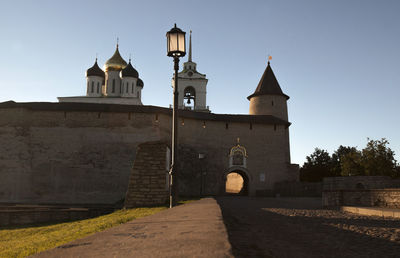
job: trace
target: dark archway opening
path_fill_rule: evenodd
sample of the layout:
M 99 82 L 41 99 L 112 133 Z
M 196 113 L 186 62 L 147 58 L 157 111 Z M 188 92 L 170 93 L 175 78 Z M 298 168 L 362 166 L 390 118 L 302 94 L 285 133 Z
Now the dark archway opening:
M 225 194 L 228 195 L 232 195 L 247 196 L 249 191 L 248 190 L 248 183 L 249 181 L 247 176 L 244 172 L 240 171 L 232 171 L 227 174 L 225 180 Z
M 184 93 L 183 100 L 184 98 L 183 104 L 185 107 L 185 109 L 194 109 L 195 105 L 196 97 L 196 93 L 195 89 L 191 86 L 189 86 L 184 89 Z

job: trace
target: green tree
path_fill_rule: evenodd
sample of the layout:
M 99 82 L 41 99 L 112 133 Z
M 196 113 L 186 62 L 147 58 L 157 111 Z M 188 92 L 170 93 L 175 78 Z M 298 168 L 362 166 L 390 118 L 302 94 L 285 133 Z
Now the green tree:
M 397 176 L 396 169 L 397 162 L 394 157 L 394 152 L 388 147 L 389 143 L 384 137 L 380 140 L 372 140 L 368 139 L 367 145 L 362 151 L 362 165 L 365 170 L 365 175 L 369 175 L 371 176 L 378 175 L 395 177 Z
M 347 156 L 349 154 L 357 151 L 356 147 L 344 146 L 340 145 L 336 151 L 332 154 L 332 163 L 331 172 L 332 176 L 341 176 L 343 175 L 342 170 L 343 158 Z M 353 155 L 354 154 L 350 155 L 353 156 Z
M 320 148 L 315 148 L 314 152 L 309 156 L 306 157 L 306 161 L 300 170 L 300 180 L 303 181 L 316 182 L 321 181 L 323 177 L 332 176 L 331 171 L 331 164 L 332 166 L 330 154 L 326 150 L 318 149 Z
M 356 149 L 356 148 L 352 148 L 346 153 L 342 154 L 340 163 L 341 171 L 341 176 L 358 176 L 365 175 L 365 170 L 362 164 L 362 152 Z

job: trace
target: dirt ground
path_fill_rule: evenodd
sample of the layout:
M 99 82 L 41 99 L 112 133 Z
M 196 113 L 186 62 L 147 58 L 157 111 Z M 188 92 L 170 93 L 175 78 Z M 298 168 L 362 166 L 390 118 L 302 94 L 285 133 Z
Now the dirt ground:
M 370 217 L 333 210 L 325 210 L 321 208 L 321 198 L 253 198 L 236 196 L 238 197 L 221 197 L 216 199 L 220 206 L 232 248 L 233 256 L 238 257 L 350 257 L 400 257 L 400 219 L 385 219 L 378 217 Z

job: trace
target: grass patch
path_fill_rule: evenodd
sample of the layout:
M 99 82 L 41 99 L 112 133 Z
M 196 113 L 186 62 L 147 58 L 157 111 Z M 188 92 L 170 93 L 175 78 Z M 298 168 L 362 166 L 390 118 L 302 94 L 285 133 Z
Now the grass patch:
M 165 207 L 154 207 L 152 208 L 140 208 L 121 210 L 116 211 L 110 214 L 90 219 L 47 225 L 21 226 L 11 229 L 0 229 L 0 257 L 23 257 L 38 253 L 86 236 L 129 221 L 138 218 L 151 215 L 167 208 Z

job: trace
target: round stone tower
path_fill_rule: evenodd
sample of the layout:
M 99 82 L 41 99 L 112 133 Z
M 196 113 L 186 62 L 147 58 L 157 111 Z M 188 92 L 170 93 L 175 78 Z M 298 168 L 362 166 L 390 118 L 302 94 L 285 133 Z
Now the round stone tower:
M 254 93 L 247 97 L 250 102 L 249 109 L 249 115 L 271 115 L 279 118 L 288 122 L 287 101 L 290 97 L 283 93 L 275 76 L 268 60 L 268 65 Z

